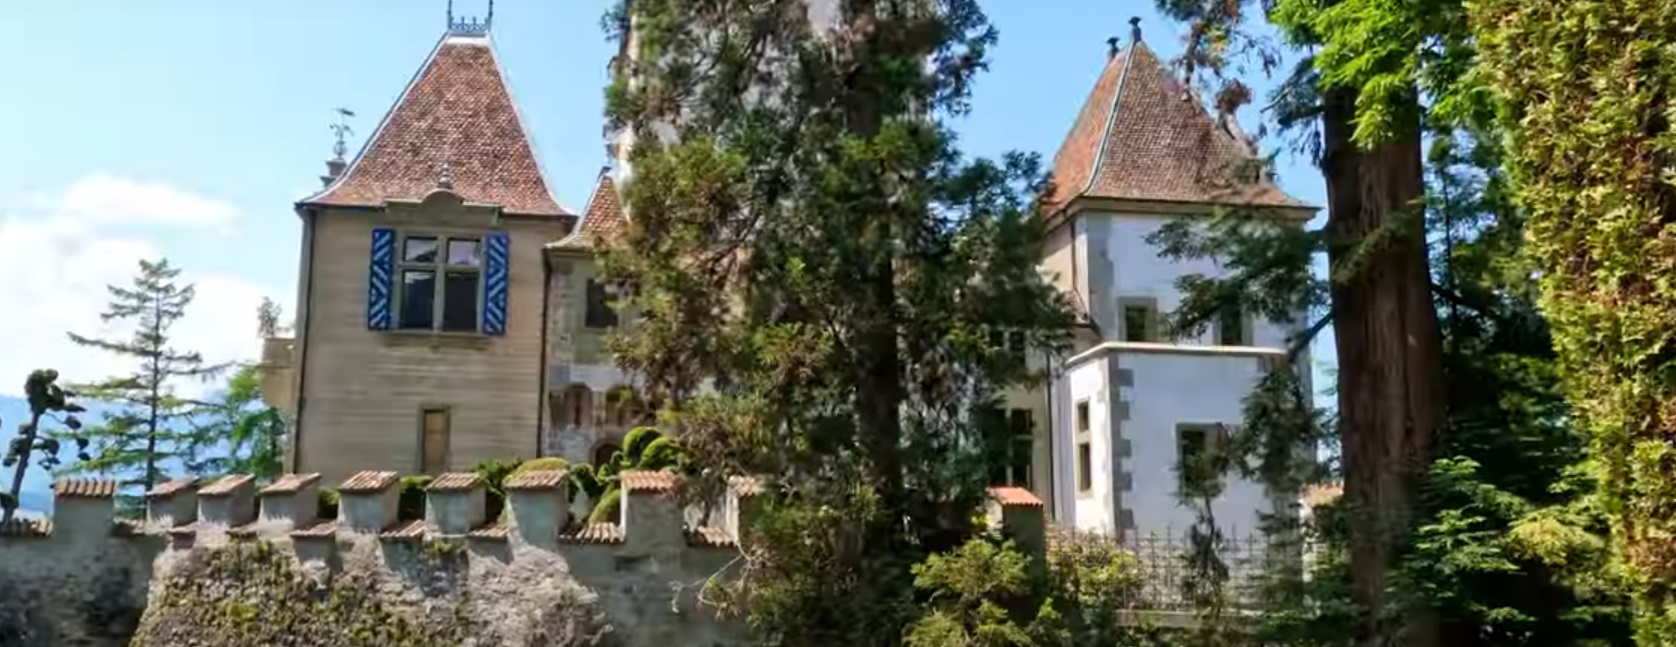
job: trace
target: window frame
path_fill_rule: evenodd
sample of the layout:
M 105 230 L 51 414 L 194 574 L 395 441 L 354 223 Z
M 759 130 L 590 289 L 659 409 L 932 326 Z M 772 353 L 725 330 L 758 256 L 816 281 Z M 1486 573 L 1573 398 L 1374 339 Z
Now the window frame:
M 1159 311 L 1156 298 L 1135 296 L 1118 298 L 1118 316 L 1121 340 L 1127 343 L 1162 343 L 1162 336 L 1160 330 Z M 1136 339 L 1134 333 L 1130 328 L 1128 315 L 1131 308 L 1139 308 L 1144 310 L 1144 326 L 1140 333 L 1140 338 Z
M 611 330 L 617 328 L 621 325 L 621 316 L 609 303 L 613 296 L 610 285 L 596 277 L 589 277 L 584 281 L 582 323 L 584 328 L 590 330 Z M 594 294 L 597 287 L 604 299 L 600 304 L 610 321 L 609 325 L 597 325 L 594 316 Z
M 1003 470 L 1005 484 L 1030 489 L 1034 489 L 1035 431 L 1035 420 L 1034 411 L 1028 408 L 1015 408 L 1007 408 L 1005 422 L 1008 429 L 1007 444 L 1008 459 Z M 1023 465 L 1018 464 L 1018 453 L 1023 448 Z M 1023 473 L 1015 473 L 1015 468 Z
M 1091 496 L 1093 492 L 1092 415 L 1090 397 L 1074 400 L 1072 420 L 1074 453 L 1073 460 L 1074 485 L 1077 496 L 1082 497 Z
M 399 332 L 483 335 L 483 312 L 485 305 L 485 267 L 483 255 L 487 234 L 414 232 L 399 232 L 396 241 L 392 296 L 391 302 L 394 313 L 392 330 Z M 443 327 L 448 306 L 447 291 L 447 278 L 450 273 L 469 273 L 473 275 L 474 299 L 471 329 L 450 330 Z M 431 319 L 429 327 L 410 327 L 405 324 L 407 294 L 405 276 L 408 271 L 429 271 L 433 276 Z M 449 262 L 449 248 L 452 242 L 474 242 L 477 250 L 477 265 L 454 265 Z M 436 258 L 429 262 L 407 260 L 406 249 L 408 242 L 415 239 L 436 241 Z
M 1215 339 L 1216 345 L 1223 346 L 1244 347 L 1254 345 L 1253 336 L 1253 322 L 1240 308 L 1222 308 L 1217 315 L 1215 327 Z M 1227 324 L 1233 322 L 1237 327 L 1234 333 L 1238 336 L 1233 343 L 1229 343 L 1228 330 Z
M 1196 433 L 1202 435 L 1198 451 L 1212 451 L 1215 446 L 1223 441 L 1228 433 L 1227 425 L 1220 423 L 1186 422 L 1175 424 L 1176 457 L 1175 464 L 1177 472 L 1178 488 L 1185 488 L 1187 473 L 1182 469 L 1185 465 L 1187 441 L 1187 435 Z

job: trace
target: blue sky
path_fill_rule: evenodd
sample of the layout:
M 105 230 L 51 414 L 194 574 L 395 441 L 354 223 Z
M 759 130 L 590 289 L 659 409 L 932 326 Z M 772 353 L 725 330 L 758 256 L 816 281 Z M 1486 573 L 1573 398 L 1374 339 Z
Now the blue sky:
M 255 356 L 254 307 L 266 295 L 289 307 L 295 301 L 299 225 L 291 204 L 315 189 L 330 149 L 334 106 L 355 110 L 353 151 L 373 129 L 441 35 L 446 0 L 289 0 L 282 2 L 67 0 L 8 4 L 4 20 L 18 26 L 0 44 L 9 93 L 0 103 L 0 276 L 0 311 L 30 315 L 0 319 L 7 350 L 0 360 L 0 395 L 16 395 L 27 369 L 51 365 L 75 380 L 107 375 L 124 367 L 64 341 L 63 331 L 97 332 L 106 283 L 126 281 L 140 257 L 165 254 L 200 286 L 199 304 L 181 327 L 182 336 L 216 360 Z M 991 70 L 976 87 L 975 113 L 958 124 L 967 151 L 984 156 L 1018 148 L 1052 156 L 1100 70 L 1109 36 L 1128 36 L 1128 18 L 1139 14 L 1148 43 L 1165 58 L 1179 53 L 1179 28 L 1156 15 L 1149 0 L 1055 0 L 1051 3 L 992 0 L 985 7 L 1002 34 Z M 580 210 L 605 156 L 600 134 L 606 63 L 615 50 L 598 27 L 609 0 L 498 0 L 493 38 L 551 186 L 563 205 Z M 1308 162 L 1286 155 L 1279 161 L 1283 187 L 1308 202 L 1324 204 L 1321 176 Z M 457 14 L 481 14 L 486 0 L 457 0 Z M 1330 357 L 1330 348 L 1318 345 L 1317 358 Z

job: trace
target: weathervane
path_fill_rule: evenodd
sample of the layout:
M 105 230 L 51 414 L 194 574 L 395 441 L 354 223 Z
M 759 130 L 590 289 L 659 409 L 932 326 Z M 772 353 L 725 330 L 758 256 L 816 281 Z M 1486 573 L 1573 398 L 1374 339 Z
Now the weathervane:
M 356 115 L 346 108 L 338 107 L 334 109 L 338 117 L 338 122 L 329 126 L 336 139 L 333 146 L 334 159 L 340 161 L 344 160 L 347 153 L 347 138 L 354 134 L 347 122 L 347 118 L 352 118 Z
M 447 7 L 447 17 L 448 31 L 451 35 L 482 36 L 487 34 L 491 26 L 494 12 L 494 0 L 489 0 L 486 16 L 480 21 L 474 17 L 467 19 L 456 20 L 453 11 L 453 0 L 448 0 Z

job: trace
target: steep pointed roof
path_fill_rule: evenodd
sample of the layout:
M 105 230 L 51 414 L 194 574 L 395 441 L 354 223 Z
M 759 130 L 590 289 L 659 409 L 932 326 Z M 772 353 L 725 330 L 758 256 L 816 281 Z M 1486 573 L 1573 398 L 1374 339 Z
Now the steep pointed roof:
M 1159 202 L 1310 208 L 1265 179 L 1254 183 L 1235 179 L 1251 175 L 1255 158 L 1242 137 L 1215 122 L 1191 92 L 1168 74 L 1159 59 L 1143 42 L 1137 41 L 1110 57 L 1053 162 L 1055 188 L 1047 201 L 1058 210 L 1080 197 Z
M 598 242 L 622 235 L 628 228 L 628 220 L 622 206 L 615 183 L 609 173 L 602 173 L 590 198 L 584 216 L 575 231 L 559 240 L 549 244 L 549 248 L 569 250 L 593 250 Z
M 500 205 L 505 213 L 528 215 L 564 215 L 568 212 L 556 202 L 547 186 L 493 50 L 487 36 L 451 34 L 443 38 L 346 171 L 321 192 L 301 201 L 305 204 L 376 207 L 391 199 L 418 200 L 437 187 L 446 170 L 454 191 L 468 201 Z

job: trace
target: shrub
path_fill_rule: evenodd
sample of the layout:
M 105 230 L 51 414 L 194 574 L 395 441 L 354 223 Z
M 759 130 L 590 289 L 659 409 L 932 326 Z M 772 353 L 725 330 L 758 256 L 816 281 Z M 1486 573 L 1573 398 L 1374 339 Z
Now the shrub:
M 642 426 L 630 430 L 626 435 L 622 449 L 628 465 L 638 465 L 649 446 L 663 438 L 662 434 L 654 427 L 648 426 Z
M 323 519 L 334 519 L 338 516 L 339 502 L 339 494 L 335 489 L 329 488 L 321 488 L 318 492 L 317 496 L 319 508 L 319 517 Z
M 616 523 L 619 519 L 619 512 L 621 507 L 620 490 L 613 488 L 603 493 L 595 505 L 588 518 L 588 523 Z
M 484 480 L 486 489 L 485 512 L 488 518 L 492 519 L 499 518 L 504 507 L 505 496 L 504 487 L 504 480 L 521 465 L 519 460 L 486 459 L 477 463 L 472 470 Z
M 400 492 L 398 500 L 398 519 L 405 521 L 425 518 L 425 488 L 433 479 L 429 476 L 408 476 L 402 478 L 400 484 Z

